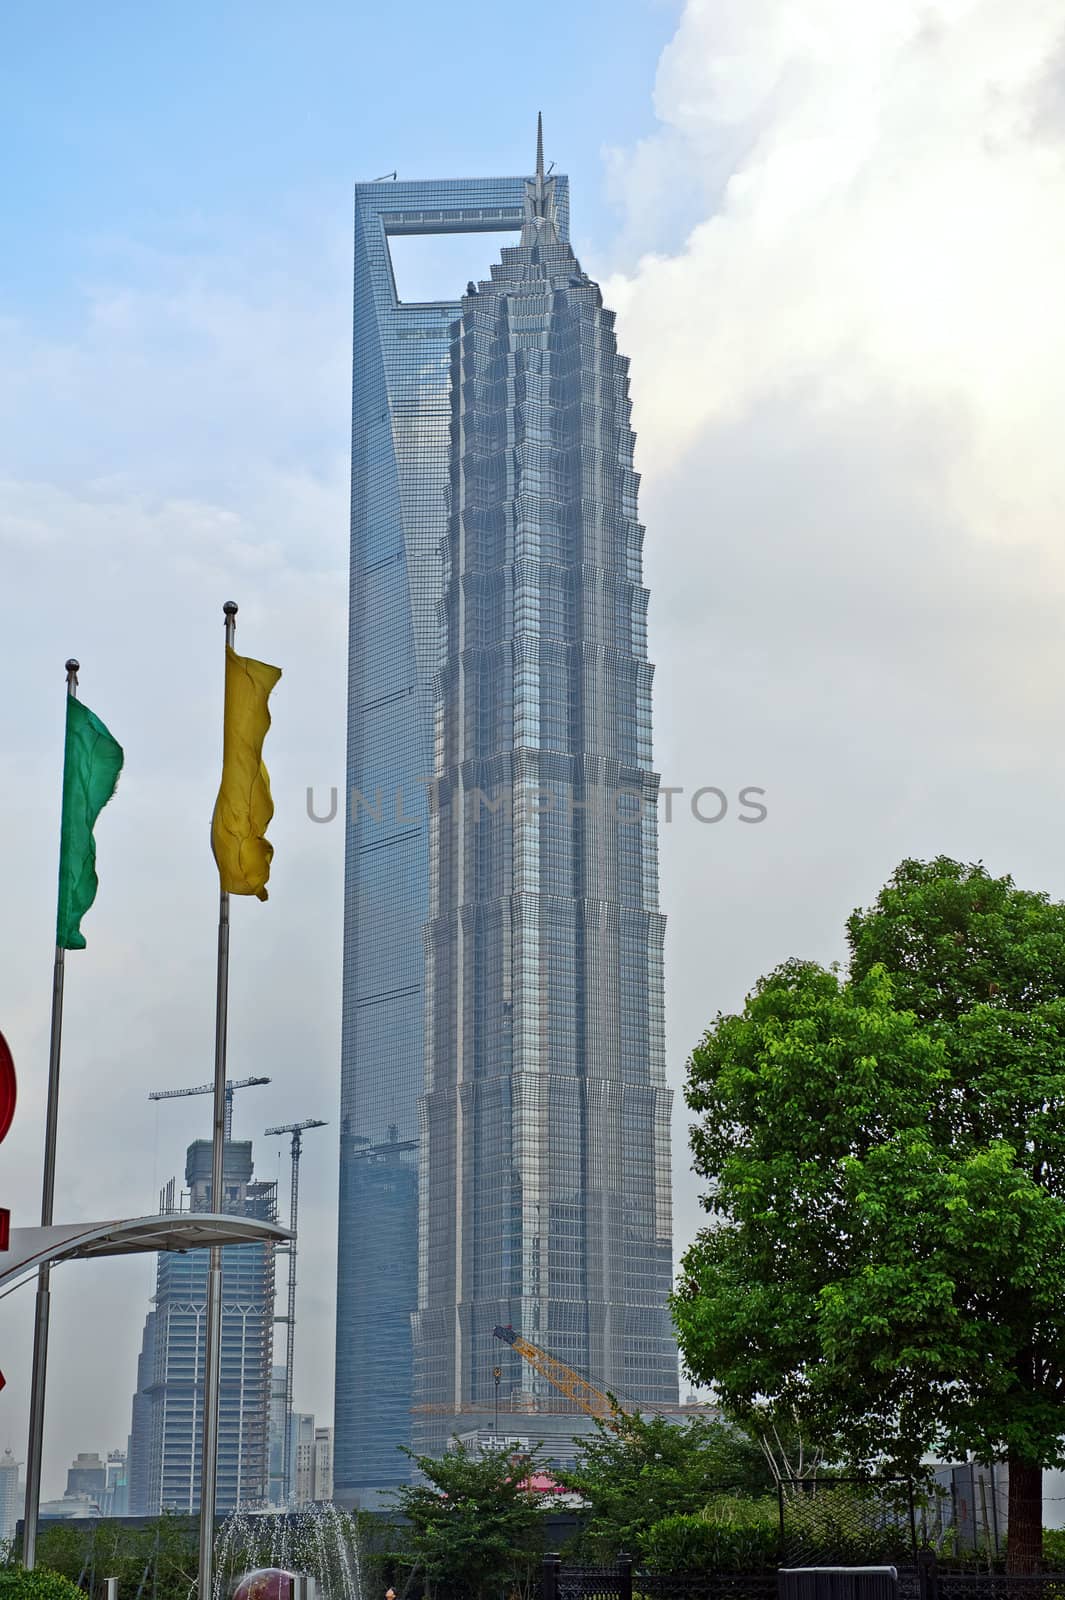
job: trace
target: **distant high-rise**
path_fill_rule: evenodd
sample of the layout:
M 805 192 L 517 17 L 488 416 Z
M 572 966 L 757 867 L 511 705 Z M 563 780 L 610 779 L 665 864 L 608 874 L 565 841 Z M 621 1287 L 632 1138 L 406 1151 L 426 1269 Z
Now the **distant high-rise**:
M 316 1502 L 331 1502 L 333 1498 L 333 1429 L 329 1427 L 315 1427 L 314 1479 L 314 1498 Z
M 315 1500 L 314 1483 L 315 1449 L 315 1418 L 313 1414 L 294 1412 L 292 1416 L 291 1433 L 291 1456 L 290 1479 L 292 1486 L 292 1503 L 295 1508 L 304 1508 Z
M 271 1373 L 271 1392 L 269 1416 L 269 1485 L 268 1500 L 271 1505 L 280 1506 L 285 1502 L 285 1481 L 284 1458 L 286 1431 L 287 1395 L 286 1366 L 282 1363 L 273 1365 Z
M 107 1463 L 96 1453 L 79 1452 L 67 1472 L 65 1496 L 69 1497 L 87 1495 L 102 1501 L 107 1485 Z
M 108 1453 L 106 1468 L 107 1476 L 103 1502 L 101 1508 L 103 1515 L 108 1518 L 127 1516 L 129 1509 L 129 1490 L 126 1452 L 115 1450 Z
M 158 1256 L 154 1309 L 148 1313 L 138 1371 L 128 1463 L 130 1512 L 142 1515 L 199 1510 L 208 1250 Z M 269 1428 L 274 1309 L 274 1245 L 266 1243 L 226 1246 L 222 1253 L 222 1311 L 217 1508 L 220 1513 L 267 1503 L 269 1488 Z M 230 1142 L 224 1148 L 224 1211 L 269 1220 L 276 1219 L 276 1182 L 254 1182 L 251 1142 Z M 192 1210 L 211 1210 L 211 1144 L 205 1140 L 192 1143 L 187 1152 L 186 1181 Z
M 10 1449 L 6 1449 L 0 1459 L 0 1547 L 13 1538 L 22 1508 L 19 1479 L 19 1464 L 11 1453 Z
M 536 1414 L 539 1436 L 574 1431 L 566 1403 L 491 1336 L 496 1323 L 511 1323 L 605 1387 L 643 1404 L 677 1401 L 677 1364 L 666 1303 L 671 1275 L 668 1115 L 662 1016 L 662 921 L 657 904 L 657 778 L 651 760 L 651 685 L 626 360 L 617 353 L 612 316 L 568 246 L 567 179 L 545 175 L 539 154 L 537 177 L 357 187 L 349 760 L 335 1483 L 341 1501 L 405 1476 L 402 1442 L 438 1449 L 450 1432 L 488 1425 L 498 1365 L 504 1409 Z M 397 233 L 511 231 L 517 238 L 462 299 L 407 306 L 397 299 L 387 240 Z

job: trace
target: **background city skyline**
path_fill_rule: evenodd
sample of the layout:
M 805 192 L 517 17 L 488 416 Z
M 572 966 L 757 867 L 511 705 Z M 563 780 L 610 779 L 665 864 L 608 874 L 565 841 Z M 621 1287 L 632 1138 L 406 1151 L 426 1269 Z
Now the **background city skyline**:
M 548 159 L 570 175 L 577 252 L 618 314 L 619 347 L 631 357 L 656 682 L 655 763 L 670 783 L 766 788 L 766 823 L 701 825 L 684 814 L 661 832 L 669 1079 L 679 1089 L 686 1055 L 717 1008 L 734 1009 L 759 975 L 787 956 L 842 957 L 842 922 L 904 855 L 946 851 L 1065 897 L 1061 836 L 1065 773 L 1058 743 L 1063 479 L 1056 413 L 1065 331 L 1054 279 L 1064 240 L 1065 59 L 1054 5 L 1023 0 L 1006 14 L 988 0 L 874 1 L 859 14 L 839 0 L 620 6 L 607 33 L 594 13 L 546 4 L 542 53 L 416 4 L 395 39 L 387 13 L 357 18 L 324 0 L 305 8 L 194 5 L 167 19 L 114 3 L 92 14 L 15 6 L 0 78 L 6 174 L 0 283 L 0 621 L 10 688 L 1 705 L 4 932 L 0 1020 L 20 1070 L 20 1109 L 3 1151 L 4 1203 L 32 1223 L 38 1202 L 57 841 L 64 657 L 83 660 L 82 693 L 126 747 L 126 772 L 98 831 L 101 895 L 85 923 L 88 950 L 69 959 L 57 1216 L 148 1210 L 207 1122 L 207 1099 L 148 1106 L 147 1092 L 210 1077 L 216 881 L 206 836 L 220 760 L 222 600 L 239 601 L 237 647 L 283 666 L 268 751 L 277 805 L 270 904 L 234 910 L 231 1071 L 274 1080 L 237 1098 L 235 1136 L 253 1138 L 258 1171 L 287 1182 L 287 1145 L 262 1140 L 269 1124 L 318 1115 L 332 1122 L 304 1168 L 296 1406 L 327 1419 L 331 1401 L 343 826 L 308 821 L 305 789 L 344 785 L 351 184 L 398 167 L 402 177 L 528 171 L 536 110 L 544 109 Z M 58 1494 L 74 1453 L 124 1443 L 151 1262 L 112 1262 L 57 1271 L 45 1494 Z M 0 1304 L 0 1445 L 24 1457 L 31 1296 L 25 1290 Z M 673 1123 L 677 1251 L 699 1221 L 679 1094 Z M 474 35 L 483 90 L 471 106 L 447 89 L 467 73 Z

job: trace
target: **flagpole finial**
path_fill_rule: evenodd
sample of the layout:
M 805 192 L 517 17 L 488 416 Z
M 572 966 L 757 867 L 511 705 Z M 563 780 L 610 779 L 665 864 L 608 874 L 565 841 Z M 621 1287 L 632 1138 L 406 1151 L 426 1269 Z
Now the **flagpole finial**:
M 223 606 L 223 611 L 227 618 L 237 615 L 238 610 L 238 603 L 231 601 L 226 601 Z
M 80 669 L 80 662 L 74 658 L 69 658 L 65 664 L 65 669 L 68 675 L 72 673 L 76 674 Z

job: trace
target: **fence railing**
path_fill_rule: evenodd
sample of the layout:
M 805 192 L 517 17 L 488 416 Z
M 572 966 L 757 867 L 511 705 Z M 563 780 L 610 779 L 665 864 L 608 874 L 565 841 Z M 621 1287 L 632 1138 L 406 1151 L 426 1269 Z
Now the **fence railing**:
M 778 1484 L 781 1567 L 890 1565 L 915 1568 L 919 1549 L 913 1484 L 907 1479 L 871 1479 L 822 1475 L 805 1479 L 785 1479 Z
M 694 1570 L 675 1573 L 649 1572 L 635 1566 L 631 1557 L 623 1554 L 613 1566 L 587 1567 L 566 1565 L 557 1553 L 544 1557 L 540 1600 L 778 1600 L 781 1573 L 776 1569 L 745 1573 Z M 892 1566 L 896 1574 L 898 1600 L 1065 1600 L 1065 1572 L 1046 1572 L 1030 1575 L 1015 1575 L 1000 1571 L 942 1567 L 931 1550 L 920 1549 L 913 1563 L 886 1563 L 863 1561 L 840 1564 L 845 1567 Z

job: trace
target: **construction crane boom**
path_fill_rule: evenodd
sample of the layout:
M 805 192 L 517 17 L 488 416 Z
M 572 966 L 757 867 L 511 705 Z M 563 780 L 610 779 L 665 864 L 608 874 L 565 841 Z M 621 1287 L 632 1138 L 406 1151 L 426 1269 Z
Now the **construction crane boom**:
M 252 1076 L 241 1080 L 227 1080 L 225 1089 L 224 1142 L 230 1142 L 232 1138 L 233 1095 L 235 1090 L 244 1088 L 269 1084 L 272 1079 L 261 1076 Z M 148 1096 L 148 1101 L 158 1101 L 214 1093 L 214 1082 L 195 1087 L 151 1092 Z
M 299 1123 L 275 1126 L 265 1130 L 265 1136 L 291 1134 L 297 1134 L 309 1129 L 328 1125 L 327 1123 L 318 1119 L 307 1119 Z
M 519 1334 L 511 1327 L 495 1326 L 492 1336 L 513 1348 L 529 1365 L 586 1414 L 616 1427 L 622 1426 L 624 1414 L 612 1399 L 561 1361 Z
M 296 1293 L 296 1273 L 298 1229 L 299 1171 L 301 1157 L 303 1132 L 328 1125 L 325 1121 L 318 1119 L 307 1119 L 297 1123 L 275 1126 L 265 1130 L 266 1136 L 291 1135 L 290 1241 L 288 1247 L 287 1317 L 274 1319 L 286 1322 L 286 1332 L 284 1457 L 282 1465 L 284 1498 L 287 1504 L 291 1489 L 291 1459 Z

